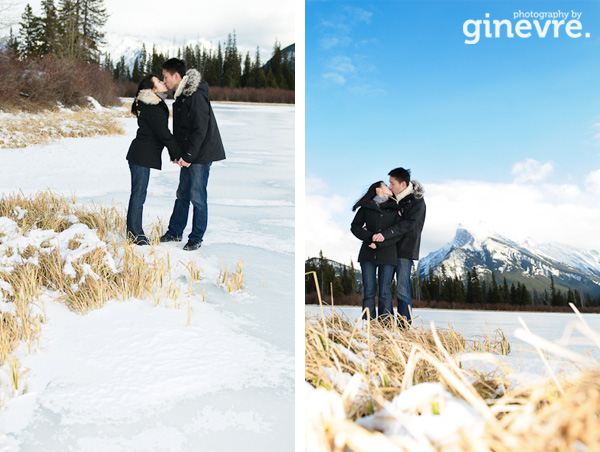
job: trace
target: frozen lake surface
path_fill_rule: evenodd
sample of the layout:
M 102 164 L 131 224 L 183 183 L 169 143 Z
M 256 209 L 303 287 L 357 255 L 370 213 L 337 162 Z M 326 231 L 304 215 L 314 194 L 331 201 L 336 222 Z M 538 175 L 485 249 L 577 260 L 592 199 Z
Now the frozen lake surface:
M 192 309 L 190 325 L 186 326 L 187 308 L 175 309 L 166 302 L 156 308 L 151 300 L 110 301 L 101 309 L 82 316 L 72 313 L 50 296 L 43 300 L 49 322 L 41 330 L 40 350 L 30 354 L 23 346 L 16 353 L 26 374 L 27 393 L 1 402 L 6 406 L 0 410 L 0 452 L 35 452 L 262 451 L 294 450 L 294 106 L 213 105 L 228 159 L 212 164 L 208 186 L 208 229 L 201 249 L 191 253 L 182 250 L 183 242 L 157 245 L 158 253 L 168 253 L 173 264 L 181 263 L 171 276 L 185 281 L 185 263 L 194 262 L 203 273 L 193 295 L 187 297 L 183 288 L 180 301 Z M 122 136 L 63 139 L 43 146 L 0 150 L 0 195 L 22 191 L 26 196 L 49 188 L 69 198 L 74 194 L 79 204 L 113 204 L 125 210 L 130 192 L 130 173 L 125 157 L 137 128 L 135 117 L 120 119 L 127 134 Z M 173 207 L 180 169 L 169 162 L 164 150 L 162 171 L 152 170 L 144 212 L 144 226 L 158 219 L 167 224 Z M 244 286 L 241 291 L 228 294 L 217 282 L 222 264 L 232 270 L 243 259 Z M 0 385 L 7 384 L 7 366 L 1 366 Z M 189 222 L 183 238 L 190 232 Z

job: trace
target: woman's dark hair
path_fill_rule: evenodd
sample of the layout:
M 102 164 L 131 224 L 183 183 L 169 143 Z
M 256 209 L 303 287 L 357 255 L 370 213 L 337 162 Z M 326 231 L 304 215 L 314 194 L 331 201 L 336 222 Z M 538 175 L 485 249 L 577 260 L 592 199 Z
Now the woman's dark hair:
M 352 211 L 354 211 L 372 199 L 376 196 L 376 189 L 381 186 L 382 183 L 383 185 L 383 181 L 379 181 L 372 184 L 367 191 L 355 204 L 352 209 Z
M 137 99 L 139 95 L 141 90 L 148 89 L 153 89 L 154 85 L 153 78 L 156 77 L 152 74 L 149 74 L 141 80 L 138 86 L 132 105 L 131 111 L 137 118 L 139 111 L 137 104 L 138 103 Z

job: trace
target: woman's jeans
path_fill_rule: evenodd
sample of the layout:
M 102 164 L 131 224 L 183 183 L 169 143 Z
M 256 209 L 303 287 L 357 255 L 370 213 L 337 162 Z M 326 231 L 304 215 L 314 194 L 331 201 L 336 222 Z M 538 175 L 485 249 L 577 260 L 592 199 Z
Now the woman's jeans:
M 143 167 L 129 162 L 129 166 L 131 174 L 131 193 L 127 213 L 127 235 L 135 241 L 143 240 L 147 240 L 142 225 L 142 217 L 143 207 L 146 197 L 150 174 L 150 168 Z
M 176 195 L 176 199 L 166 235 L 181 239 L 188 220 L 190 201 L 193 207 L 192 230 L 188 238 L 192 241 L 201 243 L 207 227 L 207 187 L 211 163 L 205 164 L 193 164 L 188 167 L 182 167 L 180 171 L 180 177 L 179 184 Z
M 394 265 L 377 264 L 377 262 L 360 262 L 362 275 L 364 296 L 363 301 L 363 319 L 369 320 L 376 317 L 381 320 L 386 321 L 391 321 L 394 316 L 392 296 L 392 283 L 394 272 L 396 268 Z M 376 280 L 377 275 L 379 289 L 378 292 L 378 316 L 375 310 Z

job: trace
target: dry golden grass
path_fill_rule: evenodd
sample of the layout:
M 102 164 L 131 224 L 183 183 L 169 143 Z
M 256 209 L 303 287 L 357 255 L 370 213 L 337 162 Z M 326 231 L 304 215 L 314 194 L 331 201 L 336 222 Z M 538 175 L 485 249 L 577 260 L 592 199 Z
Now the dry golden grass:
M 20 252 L 20 263 L 5 266 L 0 273 L 0 301 L 12 307 L 9 312 L 0 312 L 0 366 L 9 363 L 15 392 L 22 392 L 24 387 L 19 381 L 26 371 L 19 368 L 19 361 L 12 355 L 20 343 L 28 344 L 30 352 L 35 343 L 39 345 L 39 337 L 42 325 L 45 321 L 44 308 L 39 298 L 45 291 L 54 291 L 54 297 L 66 304 L 73 311 L 84 314 L 90 310 L 100 308 L 109 300 L 125 300 L 130 298 L 151 299 L 157 305 L 164 300 L 172 300 L 175 306 L 180 294 L 180 282 L 171 278 L 169 254 L 161 254 L 151 245 L 145 255 L 137 251 L 137 247 L 125 238 L 126 222 L 124 213 L 112 206 L 78 206 L 75 199 L 68 200 L 49 191 L 44 191 L 28 197 L 20 193 L 2 196 L 0 200 L 0 217 L 7 217 L 17 224 L 19 237 L 26 237 L 32 229 L 51 230 L 58 234 L 65 231 L 75 223 L 87 225 L 101 240 L 100 244 L 85 252 L 85 235 L 78 233 L 69 239 L 66 249 L 79 257 L 68 261 L 74 273 L 66 271 L 67 261 L 58 248 L 47 240 L 38 247 L 29 245 L 22 250 L 5 247 L 4 256 L 0 255 L 0 264 Z M 203 272 L 193 262 L 185 265 L 190 273 L 190 281 L 197 281 Z M 163 228 L 159 223 L 150 228 L 153 232 L 150 243 L 157 244 Z M 193 310 L 188 303 L 186 325 L 190 323 Z M 0 246 L 6 241 L 5 237 L 0 235 Z M 190 283 L 189 291 L 191 296 L 192 288 Z
M 222 264 L 220 274 L 218 280 L 218 286 L 221 286 L 225 287 L 228 293 L 234 292 L 242 289 L 244 277 L 243 270 L 243 262 L 240 258 L 240 262 L 236 266 L 235 272 L 229 272 L 229 269 L 223 267 L 223 261 L 221 260 Z
M 90 137 L 98 135 L 121 135 L 126 134 L 118 119 L 123 114 L 121 109 L 106 109 L 101 111 L 93 109 L 76 109 L 72 110 L 48 110 L 37 113 L 25 112 L 17 112 L 10 114 L 0 115 L 0 148 L 23 148 L 28 146 L 44 144 L 61 138 Z
M 555 375 L 545 380 L 513 387 L 505 376 L 511 369 L 499 365 L 495 371 L 485 373 L 472 366 L 463 367 L 462 363 L 468 358 L 495 360 L 492 356 L 509 352 L 510 346 L 501 331 L 486 338 L 467 340 L 453 330 L 439 330 L 420 327 L 404 330 L 392 325 L 386 327 L 376 320 L 366 324 L 366 329 L 359 329 L 359 323 L 334 313 L 328 317 L 322 312 L 321 316 L 307 316 L 305 323 L 305 378 L 313 387 L 325 389 L 330 402 L 325 411 L 313 412 L 306 420 L 305 438 L 308 452 L 364 452 L 379 451 L 400 452 L 441 451 L 494 452 L 524 451 L 541 452 L 600 451 L 600 366 L 575 367 L 574 371 Z M 359 418 L 382 410 L 395 395 L 421 382 L 440 382 L 453 395 L 467 402 L 478 413 L 485 425 L 484 432 L 462 431 L 451 441 L 434 443 L 421 436 L 389 437 L 378 431 L 371 431 L 353 422 Z M 360 380 L 360 397 L 349 397 L 351 384 L 344 377 Z M 600 336 L 590 330 L 589 337 L 600 343 Z M 433 415 L 439 414 L 435 405 L 428 407 Z M 552 347 L 548 346 L 542 353 L 548 355 Z

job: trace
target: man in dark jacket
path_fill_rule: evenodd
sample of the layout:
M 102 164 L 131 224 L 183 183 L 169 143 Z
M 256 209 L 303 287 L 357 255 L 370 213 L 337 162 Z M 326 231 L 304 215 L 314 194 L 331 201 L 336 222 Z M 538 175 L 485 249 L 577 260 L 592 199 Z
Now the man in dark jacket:
M 401 218 L 394 226 L 373 237 L 373 242 L 380 242 L 394 238 L 401 237 L 396 244 L 397 258 L 396 274 L 397 278 L 398 323 L 402 326 L 406 321 L 409 325 L 412 321 L 411 274 L 413 261 L 419 259 L 419 253 L 421 238 L 421 233 L 424 225 L 426 210 L 424 198 L 424 187 L 418 182 L 410 179 L 410 174 L 405 168 L 396 168 L 389 172 L 389 187 L 394 194 L 394 199 L 398 205 L 398 210 Z
M 179 184 L 174 207 L 167 231 L 161 238 L 161 242 L 180 241 L 187 223 L 190 201 L 193 206 L 192 230 L 183 250 L 195 250 L 200 247 L 207 225 L 207 186 L 211 162 L 225 159 L 225 152 L 215 117 L 209 99 L 209 88 L 207 83 L 201 80 L 201 74 L 195 69 L 186 70 L 185 62 L 174 57 L 162 64 L 164 80 L 168 88 L 175 91 L 173 109 L 173 134 L 184 156 L 175 162 L 181 167 Z

